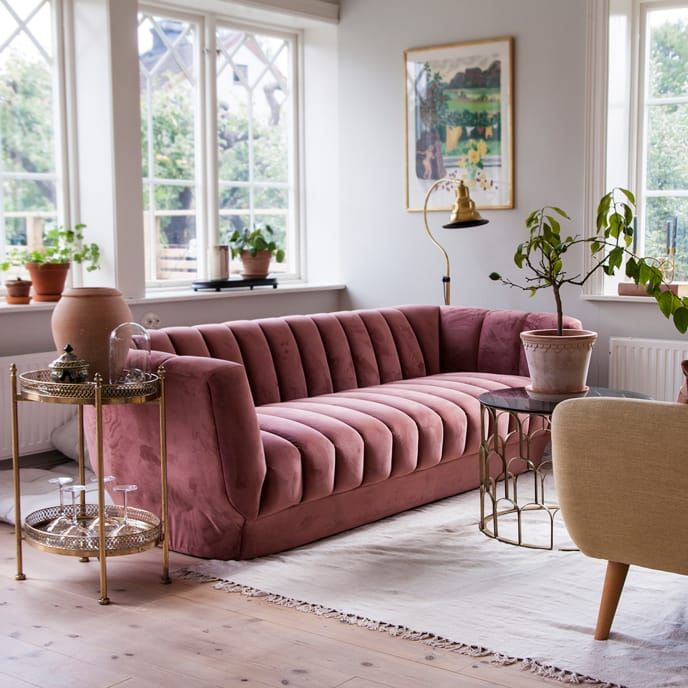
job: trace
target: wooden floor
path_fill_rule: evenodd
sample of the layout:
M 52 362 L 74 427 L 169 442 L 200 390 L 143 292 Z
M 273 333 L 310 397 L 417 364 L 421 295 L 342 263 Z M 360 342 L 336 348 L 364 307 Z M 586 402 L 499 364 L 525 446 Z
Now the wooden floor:
M 519 688 L 561 684 L 539 678 L 517 666 L 504 667 L 456 653 L 441 650 L 268 603 L 260 599 L 213 590 L 211 585 L 176 580 L 170 585 L 160 585 L 160 550 L 109 560 L 109 590 L 111 606 L 98 605 L 98 562 L 79 563 L 77 559 L 41 553 L 26 545 L 24 549 L 26 581 L 15 582 L 14 536 L 12 527 L 0 523 L 0 687 L 5 688 L 36 686 L 47 688 L 156 688 L 196 688 L 235 686 L 326 688 L 488 688 L 496 686 Z M 172 554 L 172 570 L 191 558 Z

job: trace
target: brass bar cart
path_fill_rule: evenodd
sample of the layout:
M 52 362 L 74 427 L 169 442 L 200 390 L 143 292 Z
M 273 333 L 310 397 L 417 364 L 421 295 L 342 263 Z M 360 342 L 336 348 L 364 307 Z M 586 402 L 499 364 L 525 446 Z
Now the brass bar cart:
M 79 557 L 81 561 L 88 561 L 91 555 L 99 559 L 100 604 L 109 605 L 107 582 L 107 558 L 141 552 L 159 545 L 162 549 L 163 564 L 162 583 L 170 583 L 169 566 L 165 374 L 164 367 L 158 368 L 157 374 L 148 374 L 139 382 L 120 384 L 105 384 L 97 373 L 92 382 L 66 383 L 52 381 L 49 369 L 19 373 L 13 363 L 10 368 L 12 451 L 17 571 L 15 578 L 20 581 L 27 579 L 23 568 L 22 539 L 41 550 L 55 554 Z M 18 407 L 20 402 L 71 404 L 77 406 L 78 414 L 79 479 L 83 485 L 85 477 L 84 406 L 93 406 L 95 411 L 96 432 L 97 504 L 86 503 L 85 493 L 81 492 L 79 505 L 72 507 L 72 517 L 78 534 L 54 534 L 47 526 L 65 510 L 56 506 L 37 510 L 27 515 L 22 526 L 19 454 L 19 420 Z M 118 404 L 150 404 L 157 404 L 159 413 L 160 439 L 161 517 L 142 509 L 105 505 L 102 406 Z M 106 533 L 106 518 L 123 520 L 129 526 L 123 534 Z

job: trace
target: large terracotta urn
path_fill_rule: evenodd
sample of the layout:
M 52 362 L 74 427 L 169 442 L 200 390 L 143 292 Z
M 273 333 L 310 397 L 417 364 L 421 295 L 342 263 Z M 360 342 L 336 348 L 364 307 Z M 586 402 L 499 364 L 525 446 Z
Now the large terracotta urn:
M 552 401 L 585 394 L 588 390 L 587 378 L 592 349 L 597 337 L 597 332 L 577 329 L 564 329 L 562 335 L 557 335 L 557 330 L 534 330 L 522 332 L 521 336 L 532 383 L 526 388 L 529 395 L 536 399 Z
M 100 373 L 106 383 L 109 379 L 109 338 L 113 329 L 121 323 L 132 321 L 132 315 L 120 292 L 113 288 L 88 287 L 67 289 L 53 311 L 51 323 L 54 342 L 59 353 L 66 344 L 71 344 L 77 356 L 89 362 L 89 377 L 91 380 L 96 373 Z

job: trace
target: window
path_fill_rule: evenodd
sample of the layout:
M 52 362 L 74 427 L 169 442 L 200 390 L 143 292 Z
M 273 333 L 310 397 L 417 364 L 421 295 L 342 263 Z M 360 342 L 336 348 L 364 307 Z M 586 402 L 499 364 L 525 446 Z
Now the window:
M 674 253 L 673 281 L 688 281 L 688 2 L 659 2 L 655 0 L 611 0 L 609 17 L 606 179 L 607 187 L 624 186 L 636 191 L 638 220 L 636 249 L 639 254 L 662 259 Z M 604 293 L 616 293 L 616 279 L 605 278 Z
M 146 255 L 146 281 L 196 279 L 198 271 L 197 219 L 198 177 L 196 158 L 199 89 L 198 84 L 198 24 L 142 13 L 139 18 L 139 59 L 141 94 L 141 126 L 144 208 L 144 236 Z
M 57 0 L 0 0 L 0 258 L 13 246 L 35 248 L 42 246 L 46 229 L 55 225 L 62 217 L 62 189 L 59 111 L 60 100 L 56 35 L 54 20 Z
M 296 145 L 294 73 L 295 36 L 247 29 L 216 21 L 212 15 L 194 18 L 178 14 L 142 10 L 139 19 L 139 55 L 141 78 L 142 147 L 147 281 L 163 285 L 202 277 L 208 246 L 227 242 L 233 230 L 269 224 L 287 250 L 287 262 L 273 265 L 271 270 L 294 274 L 298 273 L 296 225 Z
M 663 256 L 669 251 L 675 251 L 675 281 L 688 281 L 688 24 L 688 3 L 682 6 L 673 8 L 645 6 L 643 14 L 641 55 L 645 80 L 641 87 L 640 109 L 642 138 L 640 142 L 640 173 L 638 181 L 642 218 L 643 252 L 648 255 Z

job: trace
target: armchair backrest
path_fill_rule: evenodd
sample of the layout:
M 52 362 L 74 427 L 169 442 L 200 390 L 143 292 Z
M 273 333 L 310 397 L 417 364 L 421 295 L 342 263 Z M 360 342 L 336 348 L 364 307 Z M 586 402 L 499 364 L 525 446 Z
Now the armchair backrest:
M 688 405 L 634 399 L 600 398 L 567 400 L 557 405 L 552 418 L 552 446 L 555 483 L 562 514 L 570 535 L 581 551 L 590 556 L 624 564 L 631 564 L 678 573 L 688 573 Z

